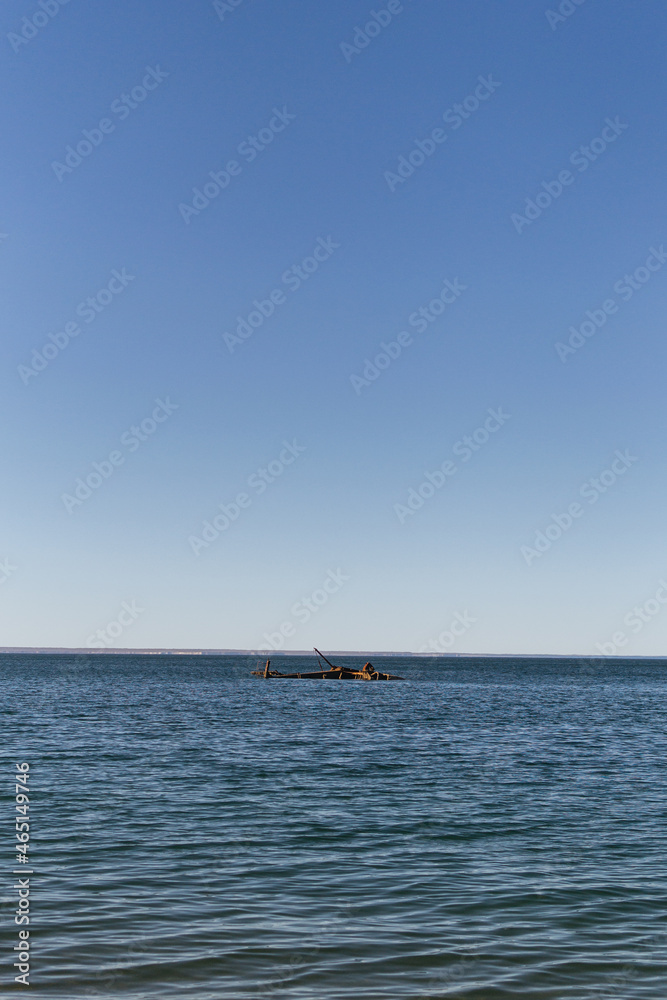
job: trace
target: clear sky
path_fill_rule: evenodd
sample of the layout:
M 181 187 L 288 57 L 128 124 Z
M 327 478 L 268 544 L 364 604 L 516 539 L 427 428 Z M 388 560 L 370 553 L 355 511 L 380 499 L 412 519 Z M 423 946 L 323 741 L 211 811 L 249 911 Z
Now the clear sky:
M 664 219 L 665 8 L 659 2 L 495 0 L 388 0 L 177 2 L 19 0 L 3 6 L 0 262 L 3 324 L 0 645 L 362 649 L 564 653 L 667 654 L 664 390 L 667 229 Z

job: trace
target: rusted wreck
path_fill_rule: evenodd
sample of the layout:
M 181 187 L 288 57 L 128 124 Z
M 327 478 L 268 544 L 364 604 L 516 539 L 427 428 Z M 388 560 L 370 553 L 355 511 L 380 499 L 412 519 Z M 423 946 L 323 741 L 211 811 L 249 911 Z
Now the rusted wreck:
M 291 673 L 283 673 L 270 669 L 270 660 L 267 660 L 264 669 L 252 671 L 253 675 L 269 679 L 309 679 L 377 681 L 400 680 L 405 678 L 376 670 L 370 662 L 365 663 L 361 670 L 356 670 L 346 667 L 333 665 L 319 650 L 315 649 L 320 665 L 320 669 L 316 671 L 303 671 Z M 328 670 L 323 667 L 320 658 L 328 665 Z

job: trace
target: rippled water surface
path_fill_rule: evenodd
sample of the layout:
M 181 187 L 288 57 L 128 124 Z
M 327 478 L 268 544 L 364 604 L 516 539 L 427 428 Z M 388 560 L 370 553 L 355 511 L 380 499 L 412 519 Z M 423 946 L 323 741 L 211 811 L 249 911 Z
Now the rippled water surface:
M 405 675 L 404 683 L 273 681 L 249 678 L 254 659 L 107 655 L 103 657 L 5 657 L 0 661 L 5 871 L 12 871 L 14 762 L 30 762 L 33 889 L 31 900 L 31 997 L 215 1000 L 222 998 L 339 1000 L 404 998 L 663 999 L 667 994 L 667 781 L 667 661 L 372 659 L 378 667 Z M 14 896 L 10 873 L 2 888 L 4 926 L 10 928 L 0 993 L 13 992 Z

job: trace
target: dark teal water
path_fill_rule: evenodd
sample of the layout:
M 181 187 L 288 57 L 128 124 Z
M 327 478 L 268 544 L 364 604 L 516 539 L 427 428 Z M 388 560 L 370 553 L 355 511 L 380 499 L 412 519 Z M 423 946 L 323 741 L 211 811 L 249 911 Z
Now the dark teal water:
M 409 678 L 403 683 L 266 682 L 248 677 L 254 658 L 108 657 L 6 657 L 0 661 L 0 704 L 4 774 L 2 781 L 3 869 L 13 870 L 13 763 L 30 762 L 33 881 L 31 997 L 215 1000 L 226 998 L 334 1000 L 408 998 L 569 1000 L 663 998 L 667 995 L 667 661 L 433 660 L 372 660 Z M 9 873 L 1 891 L 5 947 L 0 994 L 13 994 L 14 893 Z

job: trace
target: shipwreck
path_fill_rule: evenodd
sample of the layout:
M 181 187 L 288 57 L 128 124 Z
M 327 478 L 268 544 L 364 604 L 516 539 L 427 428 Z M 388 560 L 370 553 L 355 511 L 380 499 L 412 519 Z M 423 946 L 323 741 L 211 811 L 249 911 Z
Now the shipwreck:
M 365 663 L 361 669 L 357 670 L 347 667 L 333 665 L 318 649 L 314 649 L 321 669 L 314 671 L 304 671 L 285 673 L 270 668 L 271 661 L 267 659 L 264 669 L 252 671 L 253 675 L 268 679 L 301 679 L 377 681 L 404 680 L 400 676 L 376 670 L 370 662 Z M 322 659 L 328 666 L 327 670 L 322 665 Z

